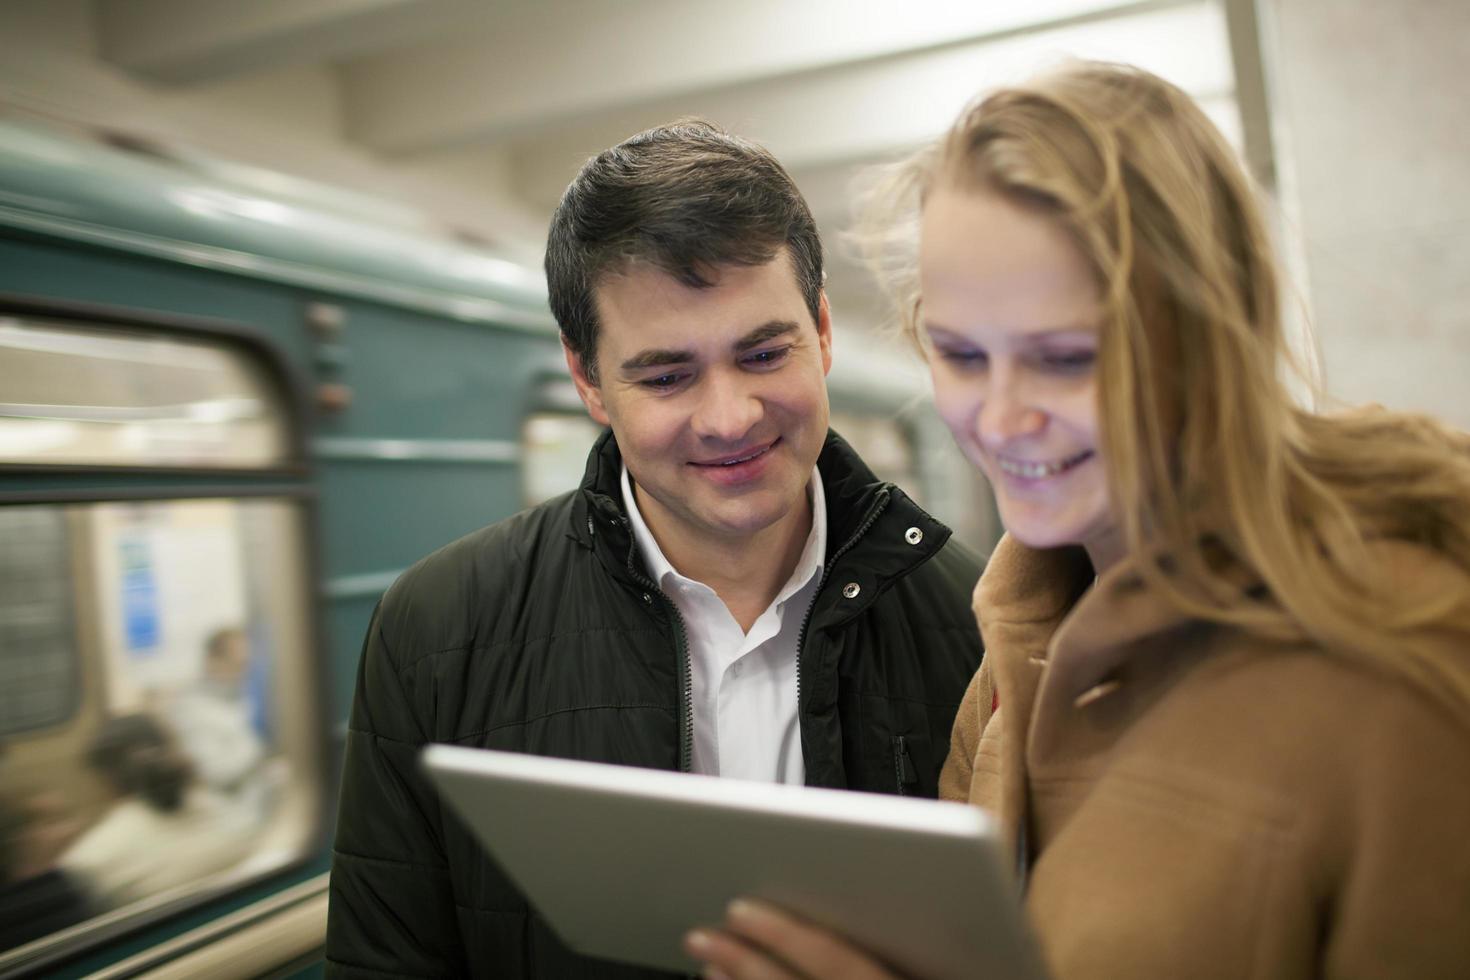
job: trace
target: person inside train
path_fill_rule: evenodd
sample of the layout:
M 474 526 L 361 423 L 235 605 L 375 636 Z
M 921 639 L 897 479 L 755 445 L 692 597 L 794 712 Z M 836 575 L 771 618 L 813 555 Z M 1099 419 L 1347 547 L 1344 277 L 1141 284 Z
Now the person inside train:
M 236 865 L 249 855 L 258 830 L 255 818 L 230 805 L 198 780 L 193 764 L 165 724 L 149 713 L 138 712 L 112 717 L 102 724 L 87 746 L 86 761 L 101 779 L 109 795 L 106 809 L 57 860 L 57 866 L 83 887 L 88 896 L 102 908 L 118 906 L 185 884 Z
M 1198 106 L 1173 85 L 1131 67 L 1082 62 L 979 101 L 889 185 L 891 229 L 917 216 L 919 237 L 901 307 L 930 364 L 937 407 L 967 456 L 993 482 L 1007 534 L 986 567 L 975 601 L 988 652 L 962 706 L 942 781 L 942 795 L 993 809 L 1016 853 L 1027 913 L 1051 973 L 1058 978 L 1219 977 L 1467 977 L 1470 966 L 1470 440 L 1425 417 L 1372 408 L 1319 413 L 1299 407 L 1288 386 L 1278 280 L 1262 210 L 1233 151 Z M 770 907 L 741 901 L 720 927 L 698 930 L 686 942 L 714 977 L 889 977 L 855 946 Z
M 969 607 L 979 562 L 899 488 L 879 480 L 830 426 L 826 379 L 834 347 L 820 239 L 808 207 L 787 173 L 765 149 L 702 121 L 685 121 L 644 132 L 593 157 L 569 185 L 551 223 L 544 264 L 572 379 L 591 416 L 609 430 L 594 444 L 580 488 L 446 546 L 412 568 L 386 593 L 370 621 L 350 720 L 333 863 L 326 954 L 331 975 L 638 976 L 639 970 L 584 959 L 565 948 L 432 792 L 417 766 L 421 746 L 433 741 L 767 781 L 933 796 L 957 705 L 982 656 Z
M 168 701 L 165 712 L 203 783 L 228 796 L 249 791 L 268 755 L 265 743 L 253 720 L 255 709 L 247 694 L 246 683 L 250 668 L 249 644 L 245 632 L 237 627 L 224 627 L 211 632 L 205 644 L 200 680 Z

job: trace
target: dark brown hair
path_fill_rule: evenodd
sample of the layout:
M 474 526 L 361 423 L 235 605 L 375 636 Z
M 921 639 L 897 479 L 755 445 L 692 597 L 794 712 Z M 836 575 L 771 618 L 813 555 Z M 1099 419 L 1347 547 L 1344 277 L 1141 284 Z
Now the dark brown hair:
M 650 263 L 689 287 L 706 288 L 714 284 L 709 273 L 725 265 L 757 266 L 769 262 L 785 247 L 812 318 L 817 321 L 824 275 L 822 248 L 809 208 L 787 172 L 767 150 L 702 120 L 684 120 L 640 133 L 590 159 L 567 188 L 551 222 L 545 258 L 550 304 L 567 347 L 580 358 L 589 380 L 596 382 L 596 352 L 599 324 L 594 291 L 603 278 L 639 261 Z
M 168 812 L 179 809 L 194 774 L 192 765 L 177 746 L 170 732 L 157 720 L 148 714 L 136 713 L 112 718 L 103 724 L 87 748 L 87 761 L 122 795 L 137 795 L 157 810 Z

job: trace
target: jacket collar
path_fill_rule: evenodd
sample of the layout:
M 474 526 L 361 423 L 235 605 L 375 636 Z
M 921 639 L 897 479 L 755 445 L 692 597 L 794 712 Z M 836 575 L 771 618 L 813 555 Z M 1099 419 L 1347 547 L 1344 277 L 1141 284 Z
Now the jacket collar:
M 621 455 L 611 429 L 605 429 L 595 442 L 588 455 L 581 484 L 573 499 L 569 536 L 588 549 L 594 547 L 595 529 L 604 526 L 621 526 L 623 514 L 619 499 L 619 481 L 622 465 Z
M 883 529 L 874 539 L 883 543 L 884 548 L 864 548 L 864 557 L 884 584 L 935 554 L 951 534 L 950 529 L 922 510 L 901 489 L 879 480 L 841 435 L 829 430 L 817 461 L 827 505 L 828 525 L 826 567 L 830 570 L 832 557 L 860 536 L 866 541 L 876 530 Z M 618 563 L 622 565 L 631 543 L 620 493 L 622 458 L 615 438 L 609 429 L 598 438 L 589 453 L 580 488 L 572 503 L 568 536 L 590 550 L 597 541 L 610 545 Z M 908 540 L 916 530 L 917 544 Z M 853 606 L 866 606 L 866 600 Z

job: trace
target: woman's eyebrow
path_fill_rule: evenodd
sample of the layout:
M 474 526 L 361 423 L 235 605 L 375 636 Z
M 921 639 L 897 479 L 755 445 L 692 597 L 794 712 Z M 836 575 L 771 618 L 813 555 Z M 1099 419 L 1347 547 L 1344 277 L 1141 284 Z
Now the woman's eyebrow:
M 1096 330 L 1086 326 L 1052 327 L 1012 334 L 1007 332 L 1010 336 L 1021 342 L 1046 341 L 1057 339 L 1096 337 Z M 923 325 L 924 330 L 932 335 L 939 335 L 957 340 L 971 341 L 975 340 L 968 333 L 926 321 Z

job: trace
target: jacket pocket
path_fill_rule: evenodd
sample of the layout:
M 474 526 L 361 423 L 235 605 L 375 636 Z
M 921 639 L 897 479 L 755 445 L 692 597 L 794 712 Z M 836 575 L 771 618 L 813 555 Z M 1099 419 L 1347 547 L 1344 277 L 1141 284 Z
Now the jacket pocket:
M 933 798 L 937 796 L 939 771 L 948 740 L 952 709 L 938 711 L 920 702 L 877 695 L 849 695 L 841 699 L 841 734 L 846 788 L 866 791 Z M 941 729 L 944 740 L 940 742 L 935 739 Z

